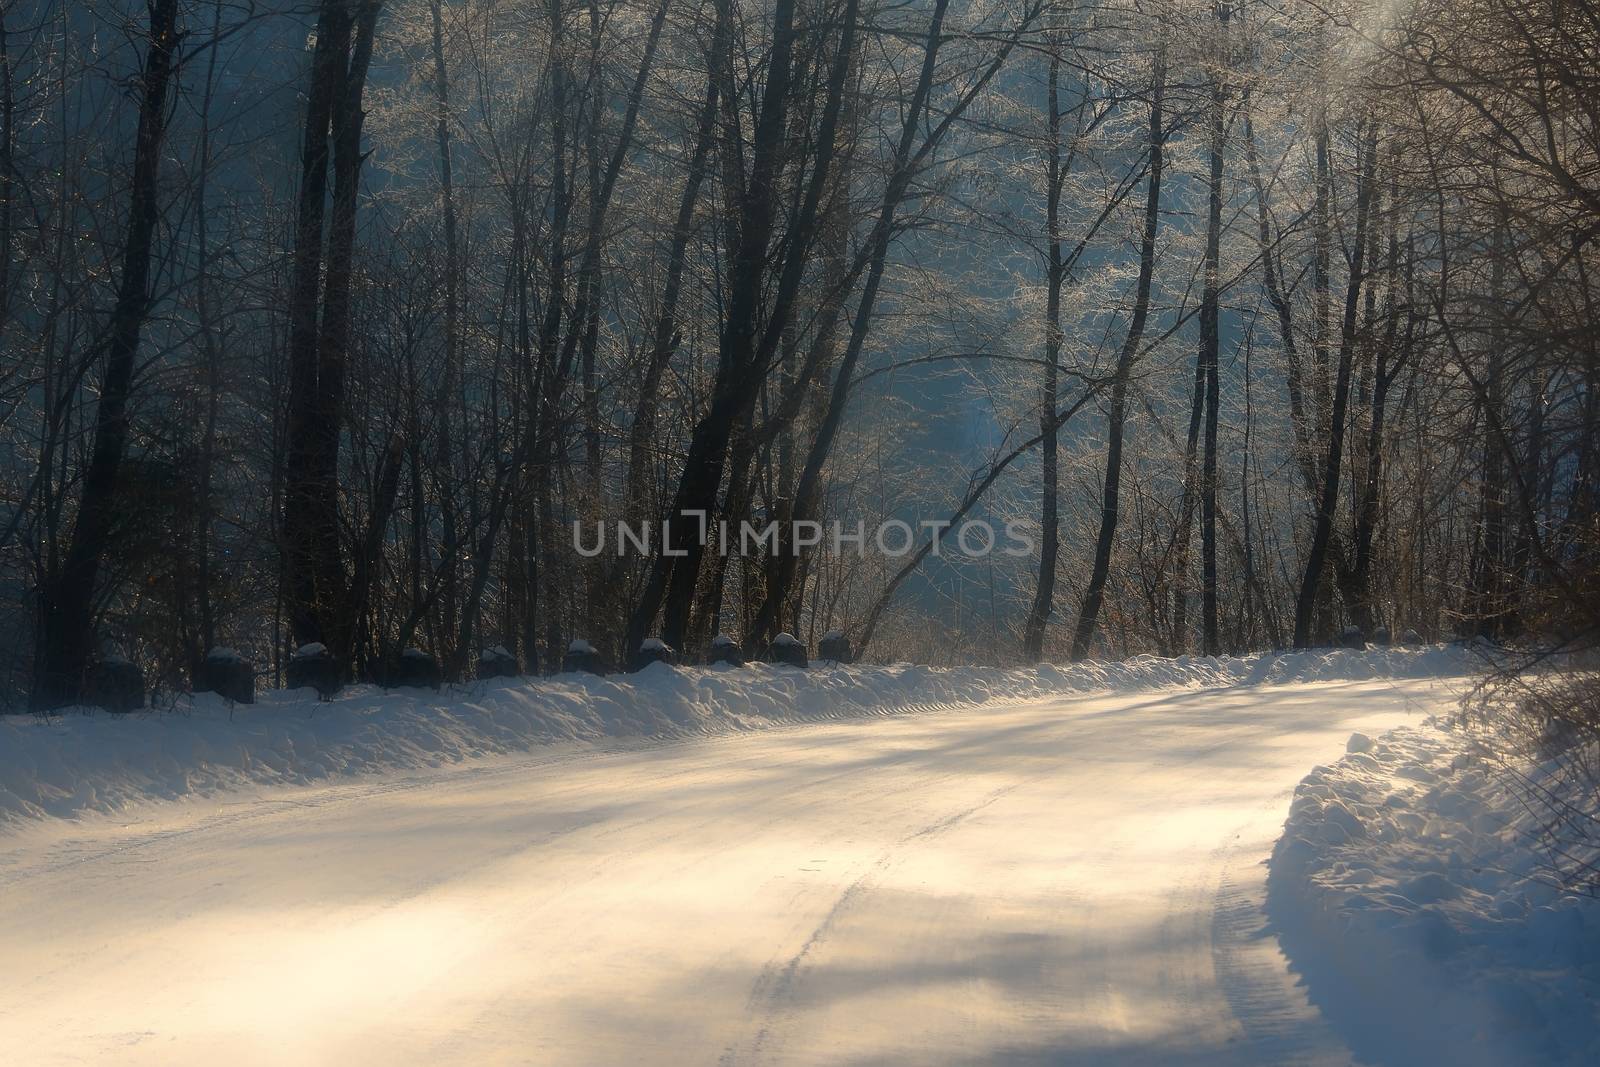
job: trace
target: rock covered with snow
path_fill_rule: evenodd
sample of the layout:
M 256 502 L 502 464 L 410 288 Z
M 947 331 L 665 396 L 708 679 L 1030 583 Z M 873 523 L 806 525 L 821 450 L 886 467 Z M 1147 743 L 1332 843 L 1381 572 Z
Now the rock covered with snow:
M 719 633 L 712 640 L 705 661 L 711 665 L 743 666 L 744 662 L 743 652 L 738 643 L 730 634 Z
M 194 687 L 197 692 L 208 692 L 215 693 L 227 700 L 241 704 L 253 704 L 255 700 L 255 673 L 253 665 L 236 650 L 226 647 L 215 647 L 207 653 L 194 680 Z
M 331 699 L 342 687 L 344 679 L 342 666 L 325 645 L 318 641 L 300 646 L 289 659 L 286 668 L 286 682 L 289 689 L 309 688 L 314 690 L 324 699 Z
M 442 670 L 437 658 L 420 649 L 407 647 L 390 670 L 389 684 L 393 687 L 405 687 L 439 689 L 442 683 Z
M 122 655 L 113 653 L 104 656 L 95 664 L 89 679 L 89 691 L 93 703 L 109 712 L 123 713 L 141 710 L 145 704 L 145 682 L 142 672 L 136 664 Z
M 519 668 L 515 656 L 502 645 L 496 645 L 482 650 L 479 655 L 477 673 L 478 679 L 510 678 L 519 675 Z
M 808 658 L 805 646 L 794 635 L 787 632 L 781 632 L 772 640 L 771 651 L 771 660 L 775 663 L 802 668 L 808 666 Z
M 561 669 L 566 673 L 575 673 L 604 674 L 606 666 L 598 651 L 586 639 L 578 638 L 570 641 Z
M 844 632 L 838 629 L 830 629 L 820 639 L 818 649 L 819 659 L 841 664 L 853 663 L 853 656 L 850 643 Z
M 1375 739 L 1354 735 L 1337 765 L 1319 768 L 1300 784 L 1270 866 L 1268 911 L 1292 964 L 1305 976 L 1311 997 L 1361 1052 L 1383 1062 L 1586 1064 L 1600 1062 L 1600 901 L 1556 889 L 1540 857 L 1537 824 L 1520 800 L 1511 774 L 1474 754 L 1459 735 L 1432 724 L 1402 728 Z
M 657 637 L 650 637 L 643 641 L 633 660 L 632 669 L 638 671 L 657 663 L 671 664 L 675 662 L 675 651 L 663 640 Z

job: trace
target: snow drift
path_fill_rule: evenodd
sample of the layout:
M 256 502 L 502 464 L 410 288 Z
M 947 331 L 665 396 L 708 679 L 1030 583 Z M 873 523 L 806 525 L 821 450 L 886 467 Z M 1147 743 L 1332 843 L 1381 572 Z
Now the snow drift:
M 1400 728 L 1379 738 L 1351 737 L 1348 755 L 1332 767 L 1319 767 L 1301 783 L 1270 865 L 1268 910 L 1285 951 L 1306 980 L 1309 994 L 1363 1058 L 1386 1064 L 1589 1064 L 1600 1062 L 1600 901 L 1564 893 L 1553 885 L 1537 846 L 1538 827 L 1504 771 L 1474 755 L 1465 739 L 1436 723 Z
M 546 680 L 504 679 L 449 686 L 440 692 L 352 687 L 331 701 L 319 702 L 309 690 L 265 692 L 254 706 L 231 706 L 211 693 L 183 699 L 174 709 L 130 715 L 77 711 L 47 718 L 0 718 L 0 821 L 118 811 L 133 803 L 208 794 L 239 786 L 304 784 L 375 771 L 426 768 L 562 742 L 590 743 L 607 739 L 662 740 L 804 722 L 1020 699 L 1083 691 L 1179 686 L 1195 687 L 1454 674 L 1467 668 L 1471 657 L 1457 647 L 1334 650 L 1228 658 L 1137 658 L 1126 662 L 1028 668 L 818 667 L 673 668 L 657 664 L 637 674 L 606 677 L 570 674 Z

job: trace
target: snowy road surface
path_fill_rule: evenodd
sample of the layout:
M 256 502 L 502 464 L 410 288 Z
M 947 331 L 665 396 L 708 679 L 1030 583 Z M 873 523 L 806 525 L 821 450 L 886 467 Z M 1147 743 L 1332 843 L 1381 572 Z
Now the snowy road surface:
M 1265 860 L 1301 776 L 1340 755 L 1352 730 L 1374 733 L 1446 706 L 1444 683 L 1374 681 L 1107 694 L 781 729 L 627 751 L 504 758 L 432 773 L 143 808 L 132 816 L 40 824 L 0 835 L 0 1044 L 6 1064 L 729 1064 L 1260 1064 L 1349 1062 L 1348 1052 L 1307 1003 L 1258 917 Z

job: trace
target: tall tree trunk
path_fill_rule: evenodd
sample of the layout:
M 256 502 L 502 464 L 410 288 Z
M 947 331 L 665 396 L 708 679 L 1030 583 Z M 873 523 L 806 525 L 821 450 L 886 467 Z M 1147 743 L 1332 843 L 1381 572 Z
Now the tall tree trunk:
M 1326 443 L 1327 451 L 1323 469 L 1324 482 L 1296 607 L 1295 648 L 1307 648 L 1312 643 L 1313 621 L 1337 508 L 1341 476 L 1346 418 L 1356 337 L 1356 322 L 1362 285 L 1367 242 L 1366 230 L 1373 189 L 1377 140 L 1376 121 L 1371 121 L 1363 147 L 1363 167 L 1358 191 L 1355 229 L 1342 325 L 1338 371 L 1330 411 L 1330 425 Z
M 1172 554 L 1172 579 L 1173 605 L 1171 647 L 1172 653 L 1183 653 L 1189 650 L 1189 603 L 1190 597 L 1189 574 L 1196 495 L 1199 491 L 1199 458 L 1201 434 L 1206 407 L 1205 398 L 1208 378 L 1203 348 L 1197 348 L 1187 431 L 1183 456 L 1181 497 L 1177 527 L 1174 535 Z
M 1356 625 L 1361 629 L 1364 639 L 1371 639 L 1378 623 L 1371 587 L 1374 536 L 1377 528 L 1384 463 L 1384 442 L 1387 400 L 1390 387 L 1406 361 L 1405 354 L 1397 357 L 1395 349 L 1400 311 L 1398 296 L 1398 238 L 1391 221 L 1387 264 L 1388 286 L 1385 333 L 1376 348 L 1362 484 L 1358 491 L 1347 602 Z
M 1221 652 L 1218 624 L 1217 524 L 1220 321 L 1220 247 L 1224 137 L 1225 66 L 1228 60 L 1228 5 L 1217 5 L 1221 46 L 1217 69 L 1212 78 L 1210 130 L 1208 214 L 1202 304 L 1200 316 L 1201 351 L 1205 377 L 1205 438 L 1201 487 L 1202 563 L 1202 647 L 1205 655 L 1215 656 Z
M 730 265 L 727 316 L 720 341 L 718 366 L 709 407 L 694 428 L 678 486 L 664 529 L 664 537 L 681 558 L 659 552 L 628 626 L 624 647 L 636 650 L 665 608 L 663 636 L 674 647 L 682 646 L 705 545 L 699 543 L 702 522 L 709 522 L 723 477 L 730 437 L 736 422 L 752 400 L 760 379 L 760 312 L 779 197 L 777 181 L 786 150 L 793 54 L 797 33 L 794 23 L 794 0 L 777 0 L 773 15 L 773 44 L 768 59 L 768 75 L 755 128 L 752 169 L 738 198 L 738 233 Z M 807 233 L 792 233 L 790 254 L 803 256 Z M 787 294 L 774 294 L 774 317 Z M 821 144 L 818 155 L 831 152 L 832 145 Z
M 1148 319 L 1158 229 L 1165 139 L 1163 108 L 1166 73 L 1166 55 L 1164 46 L 1157 54 L 1153 67 L 1149 125 L 1149 150 L 1150 162 L 1138 278 L 1129 328 L 1115 368 L 1107 432 L 1108 445 L 1100 524 L 1092 569 L 1074 634 L 1071 657 L 1077 661 L 1086 658 L 1095 632 L 1104 595 L 1119 512 L 1119 494 L 1129 378 Z
M 1588 330 L 1582 350 L 1581 377 L 1583 388 L 1579 405 L 1577 445 L 1567 503 L 1557 534 L 1557 543 L 1577 556 L 1575 566 L 1594 568 L 1600 561 L 1600 544 L 1594 537 L 1596 517 L 1600 514 L 1600 331 Z M 1581 251 L 1575 258 L 1587 321 L 1600 321 L 1600 304 L 1596 303 L 1594 287 L 1590 283 L 1585 259 Z
M 1506 592 L 1508 535 L 1507 530 L 1508 464 L 1515 461 L 1507 445 L 1486 428 L 1507 423 L 1506 401 L 1505 334 L 1501 321 L 1506 271 L 1506 227 L 1503 218 L 1494 228 L 1488 315 L 1492 317 L 1487 338 L 1486 364 L 1480 401 L 1486 430 L 1481 448 L 1481 474 L 1479 486 L 1479 529 L 1471 582 L 1469 609 L 1475 634 L 1493 640 L 1505 635 L 1509 614 Z
M 338 507 L 338 457 L 343 413 L 345 369 L 349 347 L 353 256 L 362 155 L 363 97 L 381 0 L 323 0 L 308 96 L 290 307 L 289 384 L 283 519 L 285 601 L 295 642 L 323 641 L 338 658 L 348 660 L 354 622 L 340 546 Z M 333 174 L 330 215 L 327 206 L 329 158 Z M 323 255 L 324 215 L 328 215 L 326 260 Z
M 205 366 L 205 412 L 199 455 L 195 548 L 196 558 L 196 597 L 200 620 L 200 650 L 202 655 L 215 645 L 216 629 L 211 562 L 211 541 L 214 518 L 212 499 L 221 393 L 221 344 L 211 300 L 210 277 L 211 252 L 208 235 L 208 189 L 211 164 L 211 110 L 215 92 L 218 48 L 209 48 L 201 109 L 196 188 L 196 242 L 200 264 L 195 281 L 197 323 Z M 221 37 L 223 0 L 216 0 L 213 7 L 212 40 Z M 192 678 L 202 664 L 197 660 L 190 664 Z
M 551 217 L 546 241 L 548 269 L 533 365 L 526 378 L 524 454 L 516 466 L 526 482 L 516 490 L 531 499 L 519 502 L 509 534 L 524 565 L 511 572 L 516 584 L 512 597 L 520 609 L 520 617 L 509 621 L 529 664 L 539 661 L 539 606 L 548 603 L 549 568 L 538 554 L 548 542 L 543 527 L 549 511 L 551 469 L 562 449 L 563 422 L 558 404 L 571 375 L 570 359 L 561 359 L 561 330 L 568 289 L 567 242 L 573 204 L 573 183 L 569 176 L 569 109 L 574 83 L 567 66 L 565 37 L 566 15 L 562 0 L 550 0 L 547 6 L 550 38 L 550 122 L 551 152 L 549 206 Z M 531 276 L 526 263 L 534 253 L 524 242 L 524 279 Z
M 630 520 L 637 520 L 644 512 L 647 472 L 652 457 L 662 378 L 678 345 L 677 312 L 695 213 L 715 136 L 720 78 L 718 63 L 726 50 L 728 3 L 718 0 L 710 45 L 705 92 L 697 122 L 696 135 L 674 223 L 661 302 L 629 432 L 629 461 L 626 496 Z
M 1044 379 L 1041 388 L 1040 423 L 1044 438 L 1041 444 L 1041 544 L 1037 587 L 1024 630 L 1023 655 L 1025 662 L 1038 662 L 1042 657 L 1043 641 L 1054 598 L 1059 547 L 1059 435 L 1054 425 L 1059 388 L 1058 362 L 1062 345 L 1061 314 L 1061 293 L 1064 275 L 1059 227 L 1059 208 L 1063 179 L 1059 86 L 1061 42 L 1058 35 L 1051 42 L 1048 81 L 1048 131 L 1046 221 L 1048 249 Z
M 10 30 L 6 23 L 10 5 L 0 5 L 0 338 L 4 337 L 10 318 L 15 200 L 15 90 L 9 37 Z
M 638 117 L 671 1 L 660 0 L 651 20 L 641 61 L 630 89 L 617 141 L 603 167 L 596 137 L 600 99 L 598 80 L 601 18 L 597 4 L 590 3 L 592 71 L 590 90 L 592 111 L 586 143 L 590 183 L 590 205 L 583 252 L 578 274 L 578 301 L 565 344 L 564 362 L 570 362 L 574 346 L 578 348 L 584 387 L 586 462 L 592 479 L 597 479 L 600 444 L 599 401 L 595 376 L 595 360 L 598 337 L 600 271 L 607 214 L 620 172 L 632 147 Z M 723 5 L 719 3 L 718 18 L 718 39 L 724 20 Z M 702 158 L 700 177 L 690 176 L 697 192 L 704 166 Z M 713 75 L 710 101 L 714 115 L 715 95 Z M 675 311 L 677 295 L 674 291 L 670 302 Z M 688 199 L 690 220 L 695 201 Z M 702 129 L 709 150 L 709 130 Z M 684 240 L 687 245 L 687 222 Z
M 333 184 L 321 322 L 319 326 L 316 406 L 311 428 L 312 525 L 316 579 L 332 607 L 331 651 L 344 660 L 352 653 L 352 636 L 361 597 L 345 604 L 349 591 L 340 545 L 338 507 L 338 467 L 345 398 L 345 380 L 351 333 L 353 269 L 357 209 L 362 163 L 363 98 L 381 0 L 359 0 L 356 6 L 350 59 L 332 112 Z M 359 559 L 352 562 L 371 571 L 371 560 Z
M 1312 395 L 1314 406 L 1314 439 L 1325 446 L 1331 433 L 1332 421 L 1329 369 L 1333 330 L 1330 265 L 1333 234 L 1331 215 L 1333 207 L 1331 144 L 1324 87 L 1318 102 L 1315 138 L 1315 188 L 1313 208 L 1314 248 L 1313 277 L 1313 298 Z M 1327 584 L 1318 577 L 1319 597 L 1314 604 L 1314 631 L 1325 637 L 1331 635 L 1332 601 Z M 1313 504 L 1319 506 L 1327 480 L 1327 471 L 1317 471 L 1318 482 L 1312 495 Z
M 604 92 L 604 73 L 601 62 L 602 20 L 598 0 L 588 0 L 590 35 L 590 67 L 587 82 L 589 113 L 584 132 L 584 150 L 590 208 L 584 255 L 580 265 L 577 308 L 569 328 L 569 345 L 577 343 L 582 390 L 582 423 L 586 484 L 582 496 L 596 496 L 600 491 L 602 439 L 597 359 L 599 314 L 600 258 L 603 242 L 606 194 L 602 191 L 599 129 Z M 597 567 L 591 562 L 585 566 L 590 587 L 583 603 L 591 610 L 585 614 L 589 622 L 597 593 Z M 646 62 L 654 55 L 655 37 L 653 33 L 646 47 Z M 641 78 L 647 75 L 647 68 L 641 70 Z
M 140 109 L 135 143 L 128 227 L 122 253 L 116 302 L 109 322 L 105 369 L 96 410 L 94 438 L 69 546 L 58 568 L 49 573 L 40 594 L 41 629 L 32 706 L 47 710 L 79 699 L 94 654 L 93 607 L 100 567 L 114 529 L 116 487 L 127 446 L 133 374 L 143 326 L 150 308 L 150 267 L 154 234 L 159 214 L 157 182 L 178 33 L 176 23 L 178 0 L 154 0 L 149 7 L 149 42 L 141 79 Z
M 449 76 L 444 47 L 442 0 L 431 0 L 431 39 L 434 63 L 434 89 L 437 114 L 435 128 L 442 207 L 445 288 L 444 355 L 437 399 L 437 464 L 442 474 L 439 487 L 440 514 L 446 559 L 442 560 L 441 633 L 451 634 L 457 611 L 461 535 L 456 503 L 456 459 L 452 429 L 455 411 L 460 401 L 460 256 L 451 141 Z M 435 649 L 453 678 L 458 676 L 460 659 L 452 649 Z
M 1331 418 L 1329 383 L 1329 371 L 1332 328 L 1331 280 L 1330 273 L 1332 233 L 1331 217 L 1332 183 L 1329 131 L 1326 114 L 1326 102 L 1319 104 L 1315 136 L 1315 169 L 1313 211 L 1314 260 L 1313 265 L 1313 376 L 1312 389 L 1317 436 L 1326 443 Z
M 1255 647 L 1256 626 L 1258 622 L 1265 628 L 1272 647 L 1279 646 L 1281 639 L 1272 600 L 1262 585 L 1256 562 L 1252 507 L 1253 429 L 1253 412 L 1251 344 L 1247 336 L 1244 352 L 1243 374 L 1244 410 L 1245 420 L 1240 455 L 1240 550 L 1247 597 L 1243 611 L 1242 628 L 1235 646 L 1245 648 Z
M 1291 304 L 1284 292 L 1265 185 L 1261 174 L 1250 107 L 1250 90 L 1248 86 L 1244 92 L 1243 114 L 1245 157 L 1257 207 L 1257 239 L 1265 291 L 1277 317 L 1280 343 L 1283 347 L 1286 383 L 1294 442 L 1296 465 L 1308 496 L 1315 497 L 1317 481 L 1304 395 L 1303 370 L 1300 350 L 1294 330 Z
M 306 106 L 289 300 L 288 391 L 285 431 L 281 537 L 283 598 L 292 641 L 298 645 L 327 638 L 332 606 L 318 587 L 319 568 L 315 557 L 319 543 L 316 468 L 319 363 L 318 356 L 318 308 L 321 295 L 331 121 L 347 70 L 352 24 L 351 0 L 323 0 L 317 27 Z

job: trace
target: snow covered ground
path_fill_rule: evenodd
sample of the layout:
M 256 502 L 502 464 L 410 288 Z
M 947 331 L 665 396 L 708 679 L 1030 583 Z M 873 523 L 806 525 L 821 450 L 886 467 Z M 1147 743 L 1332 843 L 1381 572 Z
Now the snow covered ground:
M 1313 999 L 1359 1050 L 1379 1062 L 1475 1065 L 1600 1063 L 1600 901 L 1559 892 L 1541 862 L 1537 824 L 1502 771 L 1483 761 L 1458 734 L 1430 724 L 1404 727 L 1378 737 L 1352 736 L 1349 756 L 1313 772 L 1297 790 L 1288 824 L 1272 858 L 1269 911 L 1293 964 L 1304 973 Z
M 0 1039 L 6 1062 L 154 1064 L 548 1063 L 553 1064 L 1349 1064 L 1349 1043 L 1307 1001 L 1262 920 L 1267 859 L 1300 778 L 1339 755 L 1353 730 L 1373 735 L 1449 707 L 1456 682 L 1372 678 L 1396 665 L 1422 674 L 1430 653 L 1394 653 L 1395 663 L 1346 655 L 1104 668 L 1100 682 L 1171 681 L 1184 685 L 1092 691 L 1087 673 L 926 671 L 686 672 L 486 690 L 467 701 L 358 694 L 332 706 L 268 705 L 228 722 L 221 713 L 127 721 L 76 717 L 6 728 L 36 760 L 54 738 L 61 767 L 93 771 L 95 794 L 35 791 L 79 819 L 18 818 L 0 834 Z M 170 727 L 174 740 L 138 748 L 116 731 Z M 517 752 L 553 721 L 568 743 Z M 372 739 L 376 728 L 397 729 L 413 750 Z M 117 757 L 90 751 L 95 740 L 127 746 Z M 1368 681 L 1286 681 L 1342 672 Z M 862 717 L 873 707 L 922 712 Z M 930 708 L 985 696 L 981 706 Z M 185 803 L 145 803 L 169 791 Z
M 635 744 L 748 730 L 779 724 L 822 721 L 1099 690 L 1393 677 L 1410 678 L 1455 673 L 1473 661 L 1460 649 L 1438 646 L 1360 651 L 1338 650 L 1226 659 L 1143 657 L 1127 662 L 1006 670 L 980 668 L 872 667 L 649 669 L 638 674 L 601 677 L 571 673 L 549 681 L 495 680 L 430 691 L 352 687 L 330 702 L 319 702 L 309 690 L 264 692 L 255 706 L 233 706 L 207 693 L 170 709 L 125 716 L 72 711 L 46 719 L 0 715 L 0 825 L 23 818 L 120 811 L 137 802 L 212 795 L 240 786 L 306 784 L 377 772 L 421 769 L 548 746 L 578 747 L 623 739 Z

